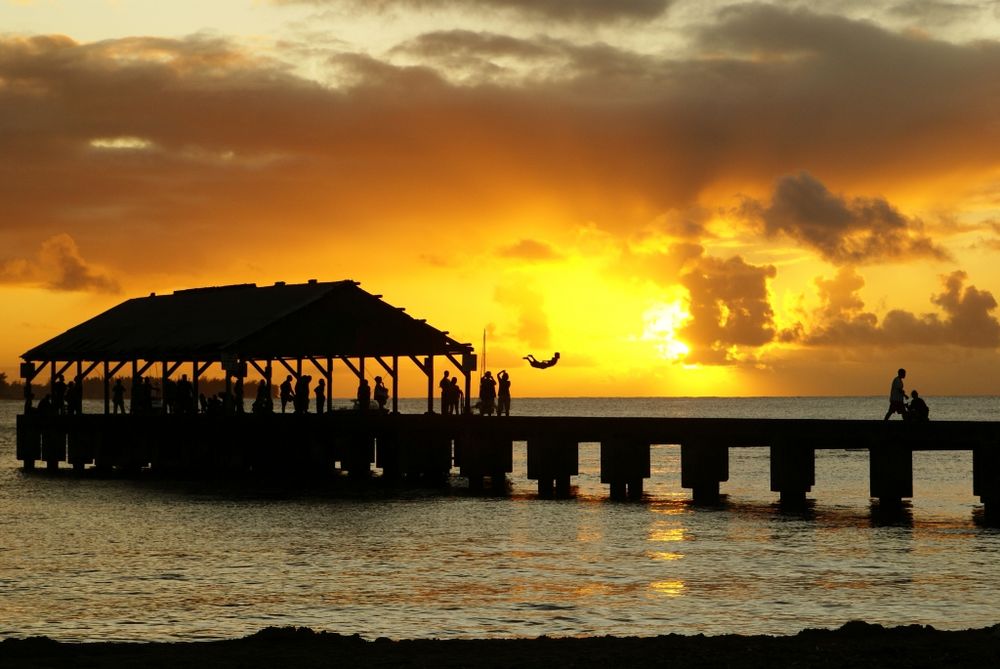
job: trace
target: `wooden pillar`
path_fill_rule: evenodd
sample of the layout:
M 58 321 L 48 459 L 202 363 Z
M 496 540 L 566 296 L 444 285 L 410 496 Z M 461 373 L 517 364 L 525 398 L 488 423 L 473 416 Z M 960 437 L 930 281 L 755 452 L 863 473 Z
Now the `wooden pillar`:
M 392 378 L 393 382 L 392 395 L 392 410 L 393 414 L 398 414 L 398 356 L 394 355 L 392 359 Z
M 326 385 L 326 399 L 327 405 L 326 409 L 328 413 L 333 411 L 333 383 L 332 385 L 333 377 L 333 358 L 329 356 L 326 360 L 326 369 L 325 373 Z
M 468 415 L 471 414 L 471 397 L 472 381 L 471 383 L 472 370 L 462 370 L 465 378 L 464 414 Z
M 434 361 L 433 356 L 427 356 L 425 359 L 425 371 L 427 378 L 427 399 L 427 414 L 434 414 Z
M 780 494 L 780 504 L 790 506 L 804 506 L 807 494 L 815 483 L 815 450 L 804 444 L 776 443 L 770 447 L 770 490 Z
M 681 445 L 681 469 L 682 487 L 691 489 L 693 501 L 697 503 L 713 504 L 718 502 L 720 497 L 720 483 L 728 480 L 728 446 L 715 443 L 693 443 L 689 442 Z
M 104 393 L 104 414 L 106 415 L 110 414 L 110 366 L 109 361 L 103 361 Z
M 169 376 L 168 364 L 166 360 L 163 360 L 161 367 L 161 399 L 162 409 L 161 413 L 168 414 L 167 393 L 167 383 Z
M 83 364 L 82 360 L 76 360 L 76 372 L 75 376 L 76 394 L 80 401 L 78 405 L 74 407 L 74 413 L 78 408 L 81 415 L 83 411 Z M 73 402 L 76 402 L 75 397 Z
M 615 499 L 629 498 L 634 499 L 641 498 L 644 478 L 650 478 L 650 446 L 648 442 L 629 437 L 613 437 L 602 440 L 600 446 L 601 470 L 601 483 L 610 484 L 610 496 Z
M 136 391 L 138 384 L 138 360 L 135 358 L 132 362 L 132 380 L 130 386 L 130 413 L 134 414 L 138 407 L 135 406 L 136 398 Z
M 199 413 L 200 409 L 199 394 L 200 396 L 199 388 L 200 366 L 199 361 L 195 360 L 192 363 L 192 391 L 195 408 L 194 413 Z

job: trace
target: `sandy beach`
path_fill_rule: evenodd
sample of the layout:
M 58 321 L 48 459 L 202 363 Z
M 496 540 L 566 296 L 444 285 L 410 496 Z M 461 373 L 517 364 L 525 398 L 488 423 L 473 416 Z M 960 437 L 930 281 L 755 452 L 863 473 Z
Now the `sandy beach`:
M 8 669 L 47 667 L 146 667 L 298 667 L 516 667 L 572 667 L 653 666 L 696 668 L 707 667 L 738 667 L 745 669 L 780 667 L 846 668 L 855 667 L 987 667 L 1000 665 L 1000 626 L 964 631 L 939 631 L 927 626 L 885 627 L 853 621 L 836 630 L 806 630 L 792 636 L 692 636 L 670 635 L 646 638 L 544 638 L 529 639 L 368 641 L 359 637 L 317 632 L 304 628 L 269 628 L 239 640 L 179 643 L 60 643 L 47 638 L 7 639 L 0 643 L 0 665 Z

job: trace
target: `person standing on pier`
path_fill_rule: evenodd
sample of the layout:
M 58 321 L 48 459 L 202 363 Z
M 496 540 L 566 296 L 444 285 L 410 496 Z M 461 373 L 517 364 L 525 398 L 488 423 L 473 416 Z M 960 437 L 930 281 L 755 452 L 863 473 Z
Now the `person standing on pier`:
M 315 390 L 316 414 L 321 414 L 325 411 L 326 391 L 325 380 L 320 379 Z
M 373 392 L 374 399 L 378 405 L 380 411 L 384 409 L 389 397 L 389 393 L 387 388 L 385 385 L 381 376 L 375 376 L 375 386 Z
M 288 403 L 293 401 L 295 397 L 292 388 L 292 376 L 287 374 L 285 381 L 282 382 L 279 387 L 279 391 L 281 404 L 281 411 L 283 415 L 286 411 L 286 407 Z
M 486 371 L 480 382 L 480 413 L 483 415 L 493 415 L 495 407 L 496 395 L 496 382 L 492 376 L 492 372 Z
M 124 402 L 125 388 L 120 378 L 117 378 L 112 390 L 112 395 L 113 413 L 116 414 L 120 413 L 125 414 L 125 407 Z
M 448 413 L 459 415 L 462 413 L 462 401 L 464 393 L 459 385 L 459 380 L 457 376 L 452 376 L 449 400 L 449 406 Z
M 498 374 L 497 378 L 498 382 L 498 395 L 497 416 L 504 415 L 509 416 L 511 400 L 511 391 L 510 393 L 511 384 L 507 370 L 501 370 Z
M 357 408 L 361 411 L 368 411 L 371 399 L 371 390 L 370 385 L 367 379 L 362 378 L 359 384 L 357 395 Z
M 59 373 L 52 385 L 52 402 L 55 413 L 60 414 L 65 413 L 65 404 L 66 384 L 63 375 Z
M 449 413 L 450 405 L 449 399 L 450 399 L 451 382 L 449 378 L 450 374 L 449 370 L 445 370 L 439 385 L 441 393 L 441 414 L 444 415 Z
M 310 388 L 310 382 L 312 378 L 310 375 L 300 375 L 295 386 L 294 399 L 295 413 L 308 413 L 309 408 Z
M 906 407 L 905 402 L 907 396 L 904 390 L 903 381 L 906 375 L 906 370 L 900 367 L 896 377 L 892 380 L 889 399 L 890 403 L 889 409 L 885 415 L 884 420 L 888 420 L 893 413 L 898 413 L 905 418 Z

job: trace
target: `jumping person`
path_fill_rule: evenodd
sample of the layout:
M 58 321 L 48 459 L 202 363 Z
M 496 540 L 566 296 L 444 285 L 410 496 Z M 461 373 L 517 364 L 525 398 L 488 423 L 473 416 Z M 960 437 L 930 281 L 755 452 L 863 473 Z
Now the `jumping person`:
M 555 365 L 560 360 L 560 353 L 556 352 L 553 357 L 548 360 L 537 360 L 532 354 L 526 355 L 523 359 L 527 360 L 531 366 L 535 368 L 544 369 Z

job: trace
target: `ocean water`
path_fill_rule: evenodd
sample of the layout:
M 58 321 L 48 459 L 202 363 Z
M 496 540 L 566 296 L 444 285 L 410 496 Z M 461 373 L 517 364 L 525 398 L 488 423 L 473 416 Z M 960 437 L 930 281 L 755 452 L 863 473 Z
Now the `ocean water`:
M 14 453 L 14 419 L 19 403 L 0 402 L 0 638 L 44 634 L 64 641 L 232 639 L 270 625 L 299 625 L 363 637 L 420 638 L 757 633 L 784 634 L 861 619 L 886 625 L 929 624 L 941 629 L 980 627 L 1000 622 L 1000 531 L 981 522 L 981 506 L 973 495 L 971 453 L 914 453 L 914 497 L 899 514 L 885 515 L 868 499 L 868 459 L 866 451 L 817 451 L 815 484 L 805 511 L 783 512 L 769 489 L 767 449 L 731 448 L 729 481 L 723 484 L 724 501 L 717 507 L 694 507 L 681 484 L 678 446 L 652 446 L 652 472 L 642 501 L 612 502 L 599 481 L 599 445 L 580 445 L 580 470 L 570 500 L 540 500 L 526 477 L 525 444 L 515 444 L 514 472 L 504 493 L 473 494 L 456 474 L 447 490 L 353 488 L 345 482 L 307 491 L 191 481 L 104 479 L 21 472 Z M 516 399 L 513 412 L 534 415 L 713 416 L 811 418 L 881 418 L 887 403 L 880 398 Z M 991 397 L 928 398 L 933 419 L 997 420 L 1000 398 Z M 422 412 L 425 401 L 407 400 L 402 411 Z

